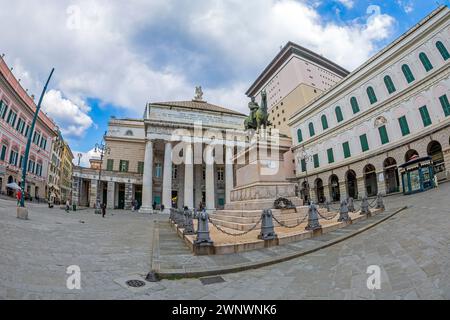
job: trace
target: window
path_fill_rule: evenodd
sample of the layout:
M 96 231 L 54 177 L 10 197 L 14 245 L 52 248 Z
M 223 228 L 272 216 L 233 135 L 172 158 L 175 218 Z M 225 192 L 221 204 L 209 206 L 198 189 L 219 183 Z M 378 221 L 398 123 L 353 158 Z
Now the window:
M 391 94 L 396 91 L 396 89 L 390 76 L 385 76 L 384 78 L 384 82 L 389 93 L 390 94 Z
M 33 143 L 34 143 L 39 146 L 40 137 L 40 133 L 39 133 L 35 131 L 34 134 L 33 139 Z
M 349 142 L 345 142 L 341 145 L 343 146 L 344 158 L 349 158 L 351 155 L 349 144 Z
M 398 120 L 401 130 L 403 136 L 410 134 L 410 132 L 406 117 L 407 116 L 403 116 L 398 119 Z
M 17 115 L 12 109 L 11 109 L 8 115 L 7 119 L 7 123 L 13 127 L 14 127 Z
M 21 167 L 22 169 L 23 164 L 23 160 L 24 156 L 22 154 L 20 157 L 19 163 L 19 167 Z
M 328 129 L 328 124 L 327 120 L 326 115 L 322 115 L 321 118 L 322 125 L 323 129 L 324 130 Z
M 19 118 L 16 128 L 17 131 L 21 134 L 23 134 L 25 126 L 25 121 L 21 118 Z
M 11 149 L 9 161 L 10 164 L 15 166 L 17 165 L 18 157 L 18 153 L 16 151 L 12 150 Z
M 442 106 L 445 116 L 450 116 L 450 104 L 447 95 L 442 95 L 444 96 L 439 97 L 440 102 Z
M 354 97 L 353 96 L 350 100 L 351 106 L 354 114 L 358 113 L 360 110 L 359 105 L 356 98 Z
M 427 72 L 434 68 L 433 67 L 430 61 L 427 56 L 424 52 L 423 52 L 419 54 L 419 57 L 424 67 Z
M 33 160 L 29 160 L 28 163 L 28 172 L 29 172 L 33 173 L 35 169 L 35 162 Z
M 28 136 L 30 130 L 30 126 L 28 125 L 27 124 L 24 135 L 25 137 L 29 137 Z
M 342 121 L 343 121 L 343 116 L 340 106 L 337 106 L 335 109 L 336 118 L 338 123 Z
M 125 134 L 127 136 L 133 136 L 133 131 L 131 130 L 127 130 Z
M 312 122 L 310 123 L 309 124 L 309 129 L 310 137 L 314 136 L 315 134 L 314 126 Z
M 8 107 L 4 101 L 2 99 L 0 102 L 0 115 L 2 119 L 4 119 L 6 115 Z
M 408 83 L 410 83 L 414 81 L 415 80 L 414 76 L 411 71 L 411 70 L 408 65 L 404 64 L 403 66 L 402 64 L 402 71 Z
M 319 166 L 319 159 L 318 154 L 314 154 L 313 156 L 314 168 L 318 168 Z
M 222 168 L 218 168 L 217 171 L 217 180 L 220 181 L 224 181 L 224 169 Z
M 368 139 L 367 141 L 367 136 L 368 135 L 364 134 L 359 137 L 361 146 L 362 152 L 368 151 L 369 150 Z
M 0 158 L 1 161 L 5 161 L 6 154 L 7 148 L 4 144 L 2 147 Z
M 119 167 L 119 171 L 122 172 L 128 172 L 129 165 L 129 161 L 121 160 L 120 159 Z
M 298 129 L 297 132 L 298 143 L 301 143 L 303 141 L 302 134 L 302 133 L 301 129 Z
M 370 103 L 373 104 L 377 102 L 377 100 L 373 87 L 369 86 L 366 91 L 369 99 Z
M 424 127 L 431 125 L 432 122 L 428 111 L 426 106 L 424 106 L 420 108 L 419 109 L 422 119 Z
M 112 159 L 107 159 L 107 171 L 113 171 L 114 164 L 114 160 Z
M 307 160 L 303 159 L 301 161 L 301 171 L 304 172 L 305 172 L 307 168 L 306 165 L 306 161 Z
M 382 144 L 385 144 L 389 142 L 388 134 L 387 133 L 386 126 L 382 126 L 378 128 L 381 141 Z
M 449 53 L 442 42 L 441 41 L 437 41 L 439 42 L 436 42 L 436 46 L 440 53 L 443 59 L 446 60 L 450 58 L 450 54 Z
M 162 164 L 158 163 L 157 163 L 155 167 L 155 177 L 157 178 L 161 178 L 162 176 Z
M 44 150 L 46 149 L 47 139 L 43 137 L 42 138 L 40 144 L 40 148 Z
M 328 163 L 330 163 L 330 164 L 334 162 L 334 158 L 333 149 L 331 148 L 327 150 Z
M 137 167 L 138 174 L 143 174 L 144 172 L 144 162 L 138 162 L 138 169 Z

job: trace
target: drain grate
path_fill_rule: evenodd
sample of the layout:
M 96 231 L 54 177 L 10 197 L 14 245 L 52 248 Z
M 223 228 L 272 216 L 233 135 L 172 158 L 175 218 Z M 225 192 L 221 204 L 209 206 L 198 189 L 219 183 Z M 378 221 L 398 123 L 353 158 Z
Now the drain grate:
M 201 281 L 203 285 L 207 285 L 212 284 L 225 282 L 225 281 L 222 277 L 218 276 L 216 276 L 214 277 L 200 278 L 200 282 Z
M 137 288 L 145 286 L 145 282 L 140 280 L 130 280 L 126 281 L 126 284 L 130 287 Z

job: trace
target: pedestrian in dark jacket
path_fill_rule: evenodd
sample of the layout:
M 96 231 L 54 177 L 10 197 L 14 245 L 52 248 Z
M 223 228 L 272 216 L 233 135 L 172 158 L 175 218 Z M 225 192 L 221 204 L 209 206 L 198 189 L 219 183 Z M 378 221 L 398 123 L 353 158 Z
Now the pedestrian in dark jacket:
M 104 202 L 101 207 L 102 211 L 102 217 L 105 218 L 106 212 L 106 205 Z

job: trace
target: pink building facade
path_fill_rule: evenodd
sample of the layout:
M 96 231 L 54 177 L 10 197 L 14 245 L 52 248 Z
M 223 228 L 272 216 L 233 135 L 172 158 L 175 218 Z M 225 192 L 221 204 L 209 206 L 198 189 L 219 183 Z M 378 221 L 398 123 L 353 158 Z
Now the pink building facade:
M 31 124 L 36 107 L 34 102 L 15 77 L 3 59 L 4 58 L 0 58 L 0 193 L 13 196 L 14 192 L 6 187 L 7 183 L 15 182 L 20 185 L 22 172 L 22 164 L 27 142 L 27 137 L 31 129 Z M 47 182 L 48 170 L 51 154 L 52 142 L 56 135 L 55 129 L 56 125 L 51 119 L 41 112 L 32 135 L 33 142 L 30 150 L 27 179 L 25 189 L 28 194 L 34 199 L 38 198 L 41 199 L 47 198 Z

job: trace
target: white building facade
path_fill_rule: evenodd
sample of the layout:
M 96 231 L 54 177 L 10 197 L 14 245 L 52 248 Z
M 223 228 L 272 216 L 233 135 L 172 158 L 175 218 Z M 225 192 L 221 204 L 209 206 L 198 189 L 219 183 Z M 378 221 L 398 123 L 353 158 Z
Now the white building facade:
M 450 45 L 450 15 L 448 7 L 444 6 L 437 9 L 418 24 L 354 71 L 333 88 L 323 94 L 305 108 L 299 109 L 291 118 L 289 122 L 293 139 L 293 150 L 295 154 L 298 181 L 307 195 L 308 180 L 312 201 L 337 200 L 349 197 L 357 198 L 366 194 L 370 196 L 401 191 L 401 183 L 397 167 L 415 156 L 432 156 L 438 178 L 444 179 L 449 177 L 450 163 L 450 91 L 449 55 Z

